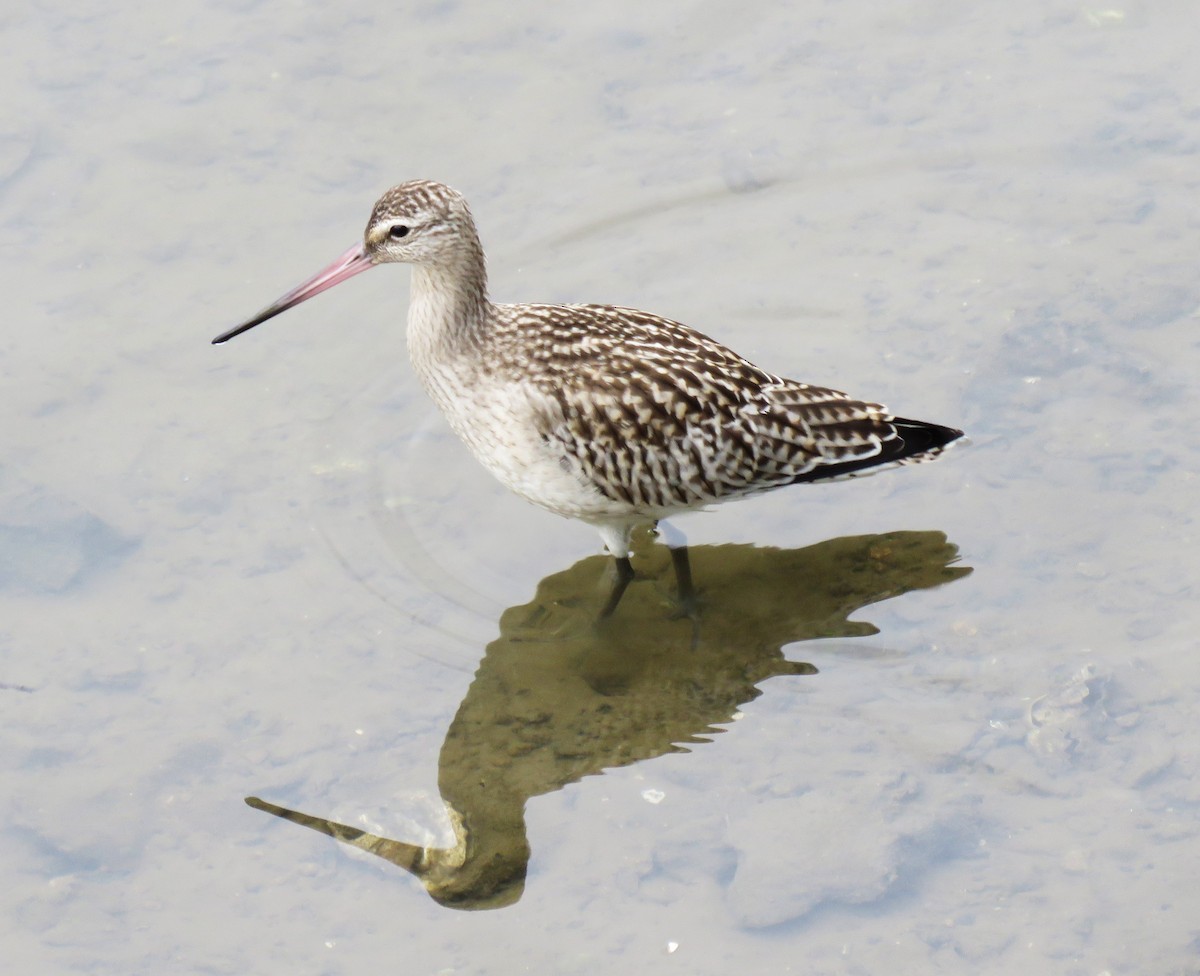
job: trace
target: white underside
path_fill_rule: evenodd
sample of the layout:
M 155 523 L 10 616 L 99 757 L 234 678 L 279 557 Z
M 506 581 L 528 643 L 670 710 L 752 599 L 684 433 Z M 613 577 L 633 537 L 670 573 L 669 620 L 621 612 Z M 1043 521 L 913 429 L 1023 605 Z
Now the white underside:
M 553 440 L 546 442 L 538 432 L 545 428 L 545 418 L 552 407 L 532 387 L 508 383 L 482 384 L 476 371 L 471 376 L 457 375 L 453 365 L 444 363 L 419 372 L 422 384 L 446 417 L 450 425 L 482 465 L 507 488 L 536 505 L 564 517 L 580 520 L 596 526 L 608 550 L 615 555 L 628 555 L 630 534 L 634 528 L 679 510 L 641 510 L 604 495 L 585 479 L 577 463 L 562 453 Z

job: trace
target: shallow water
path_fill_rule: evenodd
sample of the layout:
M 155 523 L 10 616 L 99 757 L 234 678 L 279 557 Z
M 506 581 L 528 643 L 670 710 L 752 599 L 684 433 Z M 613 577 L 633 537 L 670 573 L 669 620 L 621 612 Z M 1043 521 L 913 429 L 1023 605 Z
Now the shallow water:
M 13 972 L 607 973 L 668 966 L 683 972 L 1193 972 L 1200 965 L 1195 521 L 1198 346 L 1196 255 L 1200 77 L 1191 5 L 956 4 L 611 5 L 592 9 L 434 4 L 381 13 L 269 2 L 71 13 L 31 5 L 6 14 L 0 180 L 7 323 L 0 349 L 7 418 L 0 430 L 0 873 L 0 937 Z M 220 348 L 208 341 L 347 247 L 382 188 L 419 175 L 463 189 L 479 220 L 497 300 L 606 301 L 648 308 L 702 328 L 770 369 L 885 401 L 900 413 L 967 428 L 973 443 L 940 462 L 847 483 L 779 492 L 679 521 L 695 548 L 702 620 L 676 619 L 664 550 L 648 545 L 614 631 L 585 625 L 605 582 L 595 534 L 512 499 L 473 464 L 417 389 L 402 352 L 408 274 L 393 267 L 356 280 Z M 453 806 L 509 867 L 450 910 L 403 868 L 245 806 L 246 796 L 404 844 L 454 852 Z M 927 545 L 928 576 L 903 573 L 895 539 Z M 827 552 L 859 552 L 857 570 L 821 568 Z

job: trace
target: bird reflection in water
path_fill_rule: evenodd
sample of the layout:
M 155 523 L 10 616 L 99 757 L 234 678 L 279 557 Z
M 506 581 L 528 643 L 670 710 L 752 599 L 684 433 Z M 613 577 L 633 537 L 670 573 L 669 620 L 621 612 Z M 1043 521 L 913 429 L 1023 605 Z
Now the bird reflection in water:
M 439 759 L 439 789 L 455 832 L 456 844 L 449 848 L 425 847 L 384 837 L 249 797 L 249 806 L 312 828 L 393 863 L 417 876 L 437 903 L 459 909 L 499 908 L 516 902 L 522 894 L 530 852 L 524 816 L 527 801 L 591 775 L 708 741 L 770 677 L 816 674 L 814 666 L 785 659 L 783 645 L 803 640 L 867 636 L 879 632 L 872 624 L 847 620 L 854 610 L 910 591 L 930 588 L 969 574 L 971 569 L 954 565 L 958 550 L 939 532 L 900 532 L 830 540 L 804 549 L 788 550 L 741 545 L 698 546 L 689 551 L 698 579 L 703 581 L 698 619 L 671 613 L 676 606 L 667 549 L 641 538 L 637 547 L 638 579 L 625 595 L 621 613 L 596 624 L 593 593 L 604 557 L 594 556 L 542 581 L 531 603 L 506 611 L 444 740 Z

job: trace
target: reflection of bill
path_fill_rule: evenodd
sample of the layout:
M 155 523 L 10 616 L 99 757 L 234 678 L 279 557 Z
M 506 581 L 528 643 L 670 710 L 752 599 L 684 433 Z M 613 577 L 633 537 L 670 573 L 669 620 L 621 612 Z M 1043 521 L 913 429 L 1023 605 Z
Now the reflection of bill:
M 620 614 L 596 625 L 592 593 L 603 557 L 592 557 L 542 581 L 531 603 L 507 611 L 446 736 L 439 758 L 439 787 L 458 841 L 450 848 L 420 847 L 250 798 L 249 805 L 325 833 L 392 862 L 418 876 L 439 904 L 462 909 L 498 908 L 520 899 L 530 854 L 524 816 L 527 799 L 562 788 L 585 776 L 705 742 L 746 702 L 760 695 L 758 684 L 775 676 L 815 674 L 812 665 L 784 659 L 782 645 L 803 640 L 876 634 L 872 624 L 847 620 L 855 609 L 911 591 L 930 588 L 968 574 L 970 568 L 954 566 L 958 551 L 938 532 L 901 532 L 832 540 L 797 551 L 732 545 L 695 547 L 689 551 L 701 584 L 698 620 L 672 614 L 675 604 L 665 548 L 655 545 L 639 559 L 639 580 L 628 589 Z

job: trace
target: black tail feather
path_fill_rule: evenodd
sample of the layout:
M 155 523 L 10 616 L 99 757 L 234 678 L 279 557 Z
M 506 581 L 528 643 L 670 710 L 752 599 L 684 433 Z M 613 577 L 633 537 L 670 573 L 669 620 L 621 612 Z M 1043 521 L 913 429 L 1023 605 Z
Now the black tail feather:
M 933 458 L 948 445 L 963 436 L 963 431 L 936 424 L 903 418 L 894 418 L 891 422 L 895 430 L 895 436 L 884 441 L 881 452 L 869 457 L 822 465 L 796 478 L 793 483 L 813 482 L 843 478 L 872 469 L 907 463 L 915 463 Z

